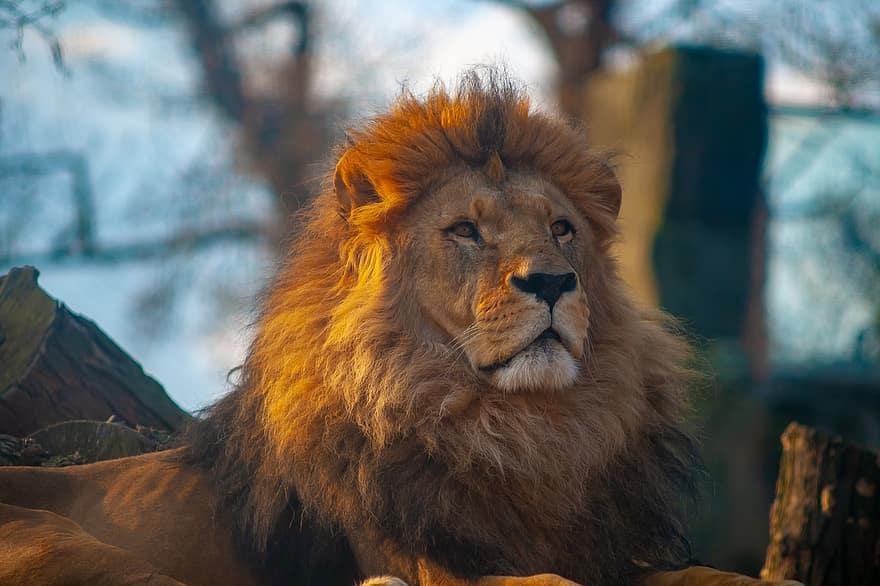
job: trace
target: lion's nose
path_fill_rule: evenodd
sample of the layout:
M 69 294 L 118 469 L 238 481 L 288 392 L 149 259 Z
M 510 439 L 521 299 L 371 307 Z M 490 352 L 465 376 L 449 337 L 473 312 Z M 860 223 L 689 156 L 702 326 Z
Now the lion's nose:
M 510 281 L 516 288 L 524 292 L 536 295 L 538 298 L 547 302 L 551 309 L 563 293 L 575 290 L 577 279 L 576 274 L 572 272 L 559 274 L 537 273 L 530 274 L 523 278 L 513 276 Z

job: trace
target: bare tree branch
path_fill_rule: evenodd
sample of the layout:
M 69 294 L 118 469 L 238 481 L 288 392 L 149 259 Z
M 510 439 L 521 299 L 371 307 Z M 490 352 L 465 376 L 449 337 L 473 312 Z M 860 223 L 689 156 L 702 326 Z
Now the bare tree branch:
M 225 28 L 218 21 L 212 0 L 175 0 L 175 5 L 180 13 L 184 16 L 194 49 L 201 63 L 207 94 L 225 115 L 235 121 L 240 121 L 244 118 L 246 99 L 239 65 L 233 48 L 226 40 Z
M 246 15 L 238 21 L 229 26 L 227 30 L 228 34 L 234 35 L 244 30 L 261 27 L 278 18 L 283 17 L 291 19 L 298 27 L 299 36 L 296 45 L 291 49 L 294 55 L 299 56 L 309 50 L 309 41 L 310 37 L 308 11 L 308 7 L 305 2 L 293 0 L 272 5 L 265 8 L 256 10 Z
M 163 238 L 126 243 L 100 244 L 95 242 L 89 251 L 80 251 L 67 246 L 61 246 L 47 250 L 0 256 L 0 264 L 10 265 L 52 263 L 58 264 L 90 262 L 102 264 L 114 264 L 163 258 L 179 254 L 189 254 L 225 242 L 260 242 L 266 240 L 270 228 L 261 222 L 251 221 L 243 221 L 190 231 L 186 230 Z
M 272 229 L 264 223 L 256 221 L 240 221 L 201 228 L 184 228 L 173 234 L 159 238 L 127 243 L 102 243 L 97 240 L 94 220 L 95 209 L 87 162 L 80 153 L 64 150 L 38 154 L 26 153 L 0 157 L 0 178 L 17 177 L 40 177 L 59 172 L 69 173 L 72 181 L 72 196 L 75 215 L 74 238 L 65 240 L 46 250 L 21 252 L 9 251 L 0 255 L 0 264 L 28 264 L 74 262 L 91 262 L 109 264 L 166 257 L 201 250 L 222 242 L 258 242 L 268 240 Z
M 840 135 L 821 121 L 817 119 L 786 158 L 768 175 L 767 179 L 774 184 L 774 192 L 785 193 L 799 180 L 807 175 L 806 171 L 814 164 L 822 159 L 820 155 Z
M 863 227 L 859 220 L 859 210 L 855 209 L 851 209 L 848 213 L 844 214 L 841 220 L 841 232 L 846 249 L 862 257 L 872 266 L 875 271 L 880 271 L 880 249 L 875 242 L 872 242 L 868 235 L 863 233 Z
M 561 109 L 570 115 L 577 116 L 581 114 L 581 91 L 590 75 L 601 67 L 605 51 L 617 38 L 617 31 L 610 21 L 616 0 L 564 0 L 538 5 L 532 5 L 520 0 L 490 0 L 496 3 L 513 7 L 529 15 L 544 33 L 554 53 L 559 66 L 559 96 Z
M 28 153 L 0 156 L 0 178 L 17 176 L 32 177 L 43 176 L 58 172 L 65 172 L 70 175 L 72 183 L 72 195 L 76 218 L 75 225 L 76 241 L 69 246 L 87 255 L 94 246 L 94 231 L 92 221 L 94 214 L 94 205 L 87 161 L 81 154 L 66 149 L 44 153 Z
M 642 20 L 632 28 L 633 34 L 643 44 L 659 41 L 670 42 L 685 40 L 692 42 L 734 46 L 760 52 L 826 84 L 833 93 L 829 96 L 837 105 L 848 106 L 861 101 L 864 93 L 872 88 L 875 94 L 880 82 L 880 13 L 874 0 L 842 0 L 838 2 L 806 4 L 800 0 L 780 0 L 764 3 L 762 8 L 756 10 L 754 5 L 716 0 L 674 0 L 658 14 Z
M 69 74 L 63 55 L 63 51 L 60 42 L 54 32 L 43 24 L 44 19 L 56 16 L 65 8 L 66 4 L 65 0 L 45 1 L 35 10 L 27 11 L 22 8 L 23 2 L 16 0 L 0 0 L 0 28 L 11 28 L 16 30 L 16 38 L 12 46 L 17 52 L 21 61 L 25 59 L 23 48 L 24 32 L 29 29 L 34 31 L 49 45 L 54 63 L 58 69 L 65 74 Z
M 234 24 L 225 27 L 219 20 L 212 0 L 175 0 L 175 5 L 186 21 L 194 49 L 202 66 L 207 94 L 226 116 L 239 123 L 243 120 L 248 109 L 252 105 L 243 82 L 241 67 L 231 41 L 234 35 L 245 30 L 263 26 L 276 18 L 283 17 L 292 19 L 299 29 L 299 38 L 291 53 L 298 58 L 309 48 L 308 4 L 298 1 L 282 2 L 250 13 Z

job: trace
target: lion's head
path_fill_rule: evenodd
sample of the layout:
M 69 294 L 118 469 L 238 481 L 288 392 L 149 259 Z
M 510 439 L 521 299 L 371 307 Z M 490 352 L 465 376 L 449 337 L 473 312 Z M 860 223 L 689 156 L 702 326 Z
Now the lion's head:
M 615 236 L 621 190 L 604 156 L 590 149 L 582 130 L 532 109 L 526 97 L 499 73 L 469 73 L 454 93 L 438 86 L 423 101 L 405 93 L 389 111 L 348 134 L 327 188 L 315 201 L 291 253 L 267 296 L 239 389 L 217 405 L 195 438 L 196 452 L 210 453 L 220 484 L 240 510 L 242 524 L 260 548 L 291 525 L 285 512 L 293 500 L 325 523 L 351 534 L 365 531 L 406 555 L 428 556 L 459 573 L 564 573 L 582 580 L 615 580 L 642 565 L 681 556 L 680 493 L 687 488 L 693 462 L 690 441 L 679 430 L 686 382 L 685 347 L 656 317 L 634 307 L 619 281 L 610 248 Z
M 457 168 L 440 185 L 416 202 L 401 224 L 400 235 L 408 241 L 400 254 L 411 275 L 405 286 L 413 303 L 411 322 L 419 324 L 415 333 L 426 342 L 461 354 L 488 389 L 500 392 L 558 391 L 572 386 L 579 374 L 588 338 L 589 306 L 584 287 L 588 258 L 596 255 L 588 222 L 556 187 L 533 172 L 506 172 L 498 153 L 490 154 L 493 178 L 482 169 Z

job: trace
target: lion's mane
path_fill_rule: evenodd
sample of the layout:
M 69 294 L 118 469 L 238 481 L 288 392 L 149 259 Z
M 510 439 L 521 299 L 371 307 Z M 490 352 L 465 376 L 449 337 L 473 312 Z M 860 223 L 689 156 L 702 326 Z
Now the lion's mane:
M 694 447 L 681 427 L 690 372 L 684 366 L 688 349 L 659 316 L 636 309 L 623 289 L 608 249 L 616 234 L 617 183 L 605 159 L 591 150 L 583 132 L 566 122 L 532 110 L 526 97 L 499 72 L 468 73 L 453 92 L 439 85 L 423 101 L 405 93 L 389 112 L 352 131 L 338 154 L 356 180 L 375 188 L 375 198 L 349 211 L 342 210 L 331 186 L 316 198 L 274 284 L 268 290 L 237 389 L 219 401 L 189 433 L 190 458 L 210 468 L 220 491 L 235 512 L 248 548 L 315 565 L 322 554 L 346 556 L 345 537 L 361 531 L 384 540 L 403 555 L 426 556 L 458 575 L 557 573 L 586 584 L 622 584 L 644 569 L 681 563 L 689 554 L 683 535 L 683 509 L 693 491 Z M 479 167 L 496 151 L 507 168 L 535 172 L 565 193 L 591 223 L 600 255 L 590 260 L 585 287 L 591 306 L 589 349 L 577 388 L 549 393 L 487 393 L 465 362 L 446 349 L 424 345 L 413 334 L 417 324 L 403 323 L 408 268 L 396 252 L 396 229 L 411 203 L 456 165 Z M 291 538 L 306 524 L 314 534 L 304 554 L 303 537 Z

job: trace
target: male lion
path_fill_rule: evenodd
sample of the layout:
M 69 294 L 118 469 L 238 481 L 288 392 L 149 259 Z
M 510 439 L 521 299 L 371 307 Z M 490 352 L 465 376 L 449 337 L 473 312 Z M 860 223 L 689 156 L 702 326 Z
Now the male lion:
M 690 553 L 683 532 L 683 506 L 690 498 L 697 463 L 693 443 L 681 429 L 688 381 L 687 349 L 661 315 L 637 309 L 626 294 L 608 249 L 615 237 L 621 190 L 605 159 L 591 150 L 582 131 L 530 108 L 526 99 L 503 75 L 469 73 L 454 92 L 438 86 L 423 102 L 406 93 L 389 111 L 353 132 L 340 152 L 331 186 L 315 200 L 299 238 L 267 296 L 238 388 L 213 406 L 176 451 L 59 470 L 7 469 L 0 476 L 0 581 L 20 583 L 89 583 L 290 584 L 351 584 L 372 576 L 397 576 L 411 584 L 563 584 L 570 580 L 593 586 L 629 584 L 752 584 L 753 580 L 702 568 L 684 569 Z M 387 577 L 370 583 L 400 583 Z

